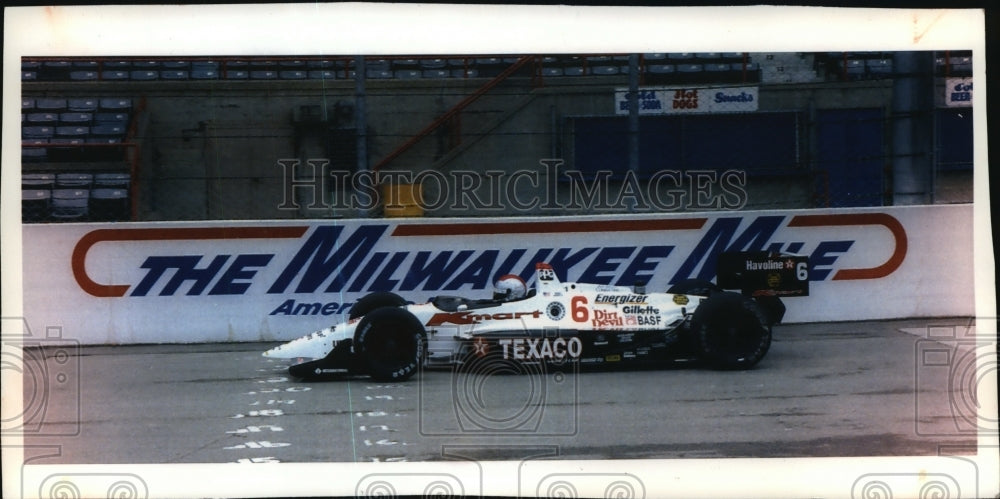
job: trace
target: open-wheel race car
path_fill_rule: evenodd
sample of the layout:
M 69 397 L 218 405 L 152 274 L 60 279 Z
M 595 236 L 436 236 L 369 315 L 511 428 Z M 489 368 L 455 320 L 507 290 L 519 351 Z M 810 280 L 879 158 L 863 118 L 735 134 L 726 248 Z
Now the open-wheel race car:
M 454 296 L 438 296 L 423 304 L 410 303 L 395 293 L 377 292 L 364 296 L 349 310 L 347 322 L 336 324 L 266 351 L 264 357 L 294 360 L 288 372 L 299 379 L 334 373 L 366 374 L 378 381 L 404 381 L 424 367 L 458 366 L 489 354 L 509 362 L 538 363 L 579 362 L 581 366 L 696 360 L 717 369 L 749 369 L 763 359 L 771 344 L 771 327 L 782 320 L 785 309 L 780 297 L 808 295 L 808 265 L 805 257 L 757 252 L 738 252 L 719 255 L 717 283 L 695 279 L 678 282 L 664 293 L 647 292 L 644 285 L 624 286 L 562 282 L 548 263 L 537 263 L 532 290 L 518 275 L 501 276 L 492 299 L 471 299 Z

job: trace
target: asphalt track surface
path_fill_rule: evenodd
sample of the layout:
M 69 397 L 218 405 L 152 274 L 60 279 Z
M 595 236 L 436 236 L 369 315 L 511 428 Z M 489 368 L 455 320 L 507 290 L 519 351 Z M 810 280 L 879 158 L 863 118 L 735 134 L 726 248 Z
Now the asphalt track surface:
M 58 446 L 58 452 L 33 464 L 431 461 L 459 455 L 474 459 L 516 459 L 529 448 L 566 459 L 876 456 L 936 455 L 942 445 L 975 445 L 974 373 L 966 318 L 776 325 L 771 351 L 754 370 L 729 372 L 689 366 L 636 370 L 589 371 L 541 369 L 514 375 L 487 372 L 425 371 L 403 384 L 379 383 L 360 377 L 304 382 L 288 377 L 285 363 L 259 355 L 274 343 L 79 347 L 46 352 L 44 376 L 69 375 L 60 382 L 25 377 L 25 414 L 35 425 L 25 432 L 25 445 Z

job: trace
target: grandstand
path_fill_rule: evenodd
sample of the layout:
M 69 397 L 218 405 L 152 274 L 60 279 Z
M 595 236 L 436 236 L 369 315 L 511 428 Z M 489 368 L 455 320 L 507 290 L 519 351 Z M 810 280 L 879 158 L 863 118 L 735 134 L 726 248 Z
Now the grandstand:
M 539 181 L 519 183 L 506 193 L 522 200 L 554 191 L 559 212 L 544 212 L 544 205 L 503 209 L 506 214 L 604 212 L 624 209 L 608 201 L 583 207 L 572 202 L 581 182 L 605 182 L 611 193 L 621 189 L 629 171 L 645 183 L 666 171 L 720 176 L 734 169 L 746 175 L 744 208 L 800 208 L 834 206 L 879 206 L 893 203 L 893 93 L 895 81 L 914 76 L 895 67 L 896 54 L 884 52 L 757 53 L 662 53 L 641 53 L 632 67 L 629 54 L 427 55 L 376 56 L 363 59 L 365 116 L 355 116 L 359 58 L 346 56 L 75 58 L 22 58 L 22 217 L 25 222 L 300 218 L 358 216 L 359 211 L 345 201 L 352 187 L 321 169 L 353 173 L 360 169 L 417 176 L 422 172 L 501 172 L 536 171 Z M 931 202 L 971 202 L 971 112 L 945 99 L 946 85 L 967 80 L 971 97 L 971 51 L 934 52 L 933 67 L 926 72 L 939 102 L 925 114 L 935 123 Z M 630 166 L 625 95 L 634 66 L 643 93 L 637 167 Z M 437 209 L 420 211 L 425 216 L 475 215 L 453 186 L 424 185 L 424 195 L 444 200 Z M 726 208 L 726 202 L 694 207 L 690 176 L 655 185 L 655 190 L 689 197 L 685 206 L 648 206 L 650 210 Z M 548 177 L 539 160 L 557 158 L 576 175 Z M 470 195 L 485 200 L 492 187 L 484 184 Z M 376 207 L 360 211 L 363 216 L 385 215 Z

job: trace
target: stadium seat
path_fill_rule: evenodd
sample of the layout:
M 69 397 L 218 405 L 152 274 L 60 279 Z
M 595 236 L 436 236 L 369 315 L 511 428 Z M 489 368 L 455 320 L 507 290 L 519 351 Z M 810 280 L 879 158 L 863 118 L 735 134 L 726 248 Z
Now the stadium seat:
M 39 111 L 59 113 L 65 111 L 67 108 L 67 103 L 66 99 L 44 98 L 38 98 L 35 102 L 35 108 Z
M 951 65 L 951 71 L 957 73 L 971 73 L 972 69 L 972 61 L 971 57 L 954 57 L 950 59 Z
M 581 76 L 585 75 L 590 74 L 590 68 L 585 68 L 581 66 L 570 66 L 563 69 L 563 74 L 566 76 Z
M 55 174 L 49 173 L 22 173 L 21 180 L 21 185 L 22 189 L 42 189 L 49 190 L 55 187 Z
M 336 67 L 335 61 L 328 59 L 320 59 L 318 60 L 310 60 L 306 62 L 306 66 L 310 69 L 332 69 Z
M 95 188 L 100 187 L 123 188 L 128 188 L 130 184 L 130 174 L 126 173 L 95 173 L 93 179 L 93 184 Z
M 369 79 L 389 79 L 393 78 L 393 72 L 387 69 L 384 70 L 380 69 L 368 69 L 366 72 L 366 77 Z
M 29 113 L 25 115 L 24 114 L 25 122 L 28 126 L 37 126 L 56 125 L 59 121 L 59 115 L 55 113 Z
M 226 70 L 224 73 L 226 79 L 249 79 L 249 72 L 245 70 Z
M 96 188 L 90 191 L 90 201 L 89 212 L 91 220 L 102 221 L 122 221 L 130 219 L 130 211 L 128 195 L 128 190 L 121 188 Z
M 125 126 L 117 123 L 99 123 L 101 124 L 96 124 L 90 128 L 90 133 L 95 136 L 123 136 L 125 133 Z
M 74 126 L 59 126 L 55 127 L 55 136 L 62 138 L 84 138 L 91 132 L 88 126 Z
M 95 125 L 104 124 L 118 124 L 122 126 L 126 126 L 129 120 L 129 116 L 128 113 L 100 112 L 94 114 L 94 121 Z
M 666 60 L 668 54 L 664 53 L 645 53 L 642 58 L 646 61 L 659 61 Z
M 180 61 L 165 61 L 161 63 L 161 67 L 166 70 L 185 71 L 190 68 L 190 62 L 188 61 L 178 60 Z
M 56 173 L 55 188 L 58 189 L 89 189 L 93 182 L 93 174 L 89 173 Z
M 166 69 L 161 71 L 160 74 L 161 79 L 166 80 L 187 80 L 189 77 L 189 71 L 185 70 Z
M 270 80 L 278 78 L 278 74 L 276 71 L 266 70 L 250 70 L 249 75 L 250 79 L 259 80 Z
M 851 79 L 860 79 L 864 77 L 865 73 L 865 65 L 863 59 L 850 59 L 846 61 L 845 74 Z
M 93 122 L 93 117 L 92 113 L 86 112 L 67 112 L 59 114 L 59 122 L 64 125 L 89 125 Z
M 396 70 L 415 69 L 419 68 L 421 64 L 420 60 L 416 59 L 395 59 L 391 61 L 392 68 Z
M 21 80 L 24 81 L 34 81 L 38 79 L 37 72 L 33 71 L 21 71 Z
M 41 63 L 36 61 L 23 61 L 22 59 L 21 65 L 21 69 L 23 70 L 36 71 L 41 68 Z
M 134 70 L 129 73 L 129 78 L 134 81 L 151 81 L 159 79 L 159 72 L 154 70 Z
M 193 61 L 190 66 L 190 70 L 193 72 L 198 71 L 213 71 L 217 73 L 219 70 L 219 63 L 215 61 Z
M 304 70 L 306 66 L 305 61 L 299 60 L 282 60 L 278 61 L 279 70 Z
M 590 69 L 592 74 L 597 75 L 614 75 L 619 74 L 619 68 L 616 66 L 595 66 Z
M 284 70 L 279 72 L 280 79 L 287 80 L 295 80 L 306 79 L 307 75 L 307 72 L 303 70 Z
M 450 74 L 448 70 L 444 69 L 427 69 L 423 71 L 422 78 L 447 78 Z
M 478 70 L 474 69 L 470 69 L 466 70 L 462 69 L 454 69 L 450 71 L 453 78 L 475 78 L 479 76 Z
M 726 63 L 708 63 L 710 64 L 705 64 L 703 68 L 705 72 L 718 73 L 726 72 L 730 71 L 730 64 Z
M 271 71 L 276 72 L 278 69 L 278 65 L 277 61 L 269 60 L 254 60 L 249 62 L 249 71 Z
M 160 69 L 160 62 L 155 60 L 151 61 L 133 61 L 131 64 L 131 68 L 141 70 L 156 70 Z
M 337 78 L 337 71 L 330 69 L 314 69 L 307 72 L 309 79 L 332 80 Z
M 68 78 L 72 81 L 95 81 L 99 79 L 99 74 L 95 71 L 71 71 Z
M 448 61 L 446 59 L 437 58 L 433 59 L 424 59 L 420 60 L 420 66 L 425 69 L 440 69 L 444 68 L 448 65 Z
M 668 53 L 667 57 L 671 60 L 680 61 L 688 60 L 694 58 L 694 53 Z
M 722 58 L 721 53 L 695 53 L 694 56 L 697 59 L 706 62 L 716 61 Z
M 675 66 L 671 64 L 653 64 L 647 66 L 647 72 L 654 74 L 671 74 L 675 72 Z
M 55 136 L 55 129 L 51 126 L 24 126 L 22 129 L 22 139 L 46 139 Z
M 124 60 L 114 60 L 112 61 L 106 61 L 102 63 L 102 69 L 107 70 L 123 71 L 127 71 L 132 68 L 134 63 L 132 61 Z
M 121 81 L 129 79 L 129 72 L 120 70 L 106 70 L 101 72 L 100 77 L 101 80 L 110 81 Z
M 50 189 L 22 189 L 22 198 L 21 205 L 23 222 L 37 222 L 46 220 L 50 211 L 51 193 Z
M 421 71 L 417 70 L 412 70 L 407 69 L 403 70 L 396 70 L 394 73 L 395 78 L 400 79 L 418 79 L 422 77 Z
M 79 99 L 67 99 L 67 110 L 71 112 L 80 112 L 91 113 L 97 111 L 98 107 L 98 101 L 95 99 L 77 98 Z
M 31 98 L 22 98 L 22 112 L 26 111 L 35 110 L 35 99 Z
M 70 66 L 75 69 L 90 70 L 95 71 L 100 68 L 100 63 L 97 61 L 73 61 Z
M 56 219 L 63 220 L 81 220 L 86 218 L 88 214 L 89 192 L 87 189 L 54 189 L 51 193 L 51 216 Z
M 219 73 L 217 70 L 207 69 L 192 69 L 189 77 L 193 80 L 213 80 L 219 78 Z
M 86 139 L 79 137 L 60 137 L 48 140 L 51 147 L 59 147 L 78 146 L 86 143 Z
M 563 69 L 560 67 L 543 67 L 542 70 L 542 77 L 554 77 L 563 76 Z
M 132 103 L 130 99 L 112 98 L 104 98 L 99 101 L 100 110 L 121 111 L 127 111 L 131 109 Z
M 867 59 L 865 63 L 868 74 L 878 77 L 885 77 L 892 74 L 892 59 Z

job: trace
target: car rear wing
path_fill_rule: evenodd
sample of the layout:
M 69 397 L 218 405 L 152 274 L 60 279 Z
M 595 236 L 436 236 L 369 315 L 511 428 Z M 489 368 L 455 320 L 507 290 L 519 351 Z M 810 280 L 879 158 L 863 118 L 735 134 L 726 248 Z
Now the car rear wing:
M 751 252 L 724 252 L 719 255 L 717 263 L 717 285 L 724 289 L 739 289 L 744 295 L 756 297 L 772 296 L 777 297 L 790 297 L 809 296 L 809 270 L 808 257 L 800 255 L 773 253 L 765 251 L 753 251 Z

